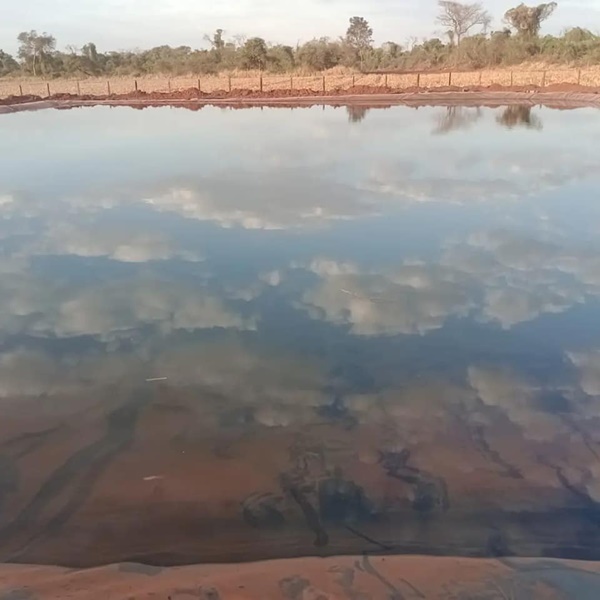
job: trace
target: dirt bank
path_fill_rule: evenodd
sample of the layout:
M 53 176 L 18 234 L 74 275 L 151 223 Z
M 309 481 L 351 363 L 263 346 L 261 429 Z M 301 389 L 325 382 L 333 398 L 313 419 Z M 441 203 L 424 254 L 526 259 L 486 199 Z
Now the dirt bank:
M 339 105 L 352 103 L 368 107 L 378 107 L 399 104 L 424 105 L 465 104 L 484 106 L 498 106 L 517 103 L 563 108 L 583 106 L 600 106 L 600 88 L 593 88 L 570 84 L 554 84 L 542 88 L 535 86 L 521 86 L 505 87 L 497 85 L 485 87 L 442 87 L 430 90 L 415 87 L 400 91 L 382 87 L 357 86 L 346 90 L 336 90 L 325 93 L 308 90 L 277 90 L 266 92 L 238 89 L 208 93 L 201 92 L 196 88 L 178 91 L 149 93 L 140 91 L 123 94 L 95 95 L 56 94 L 48 98 L 33 95 L 15 96 L 0 100 L 0 112 L 10 112 L 40 108 L 65 108 L 82 106 L 107 105 L 140 107 L 169 105 L 195 109 L 208 105 L 247 106 L 303 106 L 315 104 Z

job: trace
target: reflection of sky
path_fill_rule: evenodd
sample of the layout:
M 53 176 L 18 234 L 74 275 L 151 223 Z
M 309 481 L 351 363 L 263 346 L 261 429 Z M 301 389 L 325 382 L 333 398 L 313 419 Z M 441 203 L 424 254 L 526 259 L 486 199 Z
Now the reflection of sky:
M 98 109 L 20 113 L 2 116 L 0 183 L 0 338 L 7 349 L 0 363 L 3 372 L 11 372 L 3 394 L 15 394 L 31 360 L 43 382 L 26 381 L 27 391 L 74 386 L 98 366 L 95 383 L 126 377 L 128 363 L 150 373 L 170 371 L 174 382 L 218 387 L 223 394 L 240 395 L 228 380 L 228 371 L 255 391 L 265 384 L 273 411 L 265 422 L 287 422 L 290 417 L 274 410 L 277 397 L 291 401 L 305 394 L 311 407 L 325 401 L 328 388 L 372 390 L 400 385 L 404 379 L 423 374 L 461 378 L 465 386 L 490 393 L 486 373 L 516 369 L 528 383 L 554 370 L 589 397 L 598 389 L 600 262 L 598 250 L 600 169 L 600 121 L 593 110 L 555 111 L 535 109 L 511 129 L 501 126 L 502 109 L 465 109 L 462 113 L 441 108 L 371 110 L 361 122 L 350 123 L 344 109 L 250 110 Z M 56 371 L 75 360 L 79 366 L 61 383 Z M 199 355 L 208 369 L 195 368 Z M 275 374 L 286 368 L 290 377 Z

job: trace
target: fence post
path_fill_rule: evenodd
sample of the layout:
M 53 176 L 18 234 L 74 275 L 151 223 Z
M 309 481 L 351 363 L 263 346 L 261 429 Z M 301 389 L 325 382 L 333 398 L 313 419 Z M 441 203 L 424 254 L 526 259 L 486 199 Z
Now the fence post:
M 325 94 L 326 90 L 326 80 L 324 75 L 323 74 L 322 81 L 322 90 Z
M 541 86 L 543 89 L 546 85 L 546 70 L 543 71 L 542 82 Z
M 137 80 L 138 79 L 134 80 L 134 87 L 136 93 L 138 90 L 138 84 Z
M 228 75 L 228 89 L 230 93 L 232 90 L 232 80 L 231 75 Z
M 581 68 L 580 70 L 579 68 L 578 73 L 577 85 L 580 85 L 581 83 Z
M 20 95 L 23 96 L 23 89 L 21 84 L 19 84 L 19 87 Z
M 110 97 L 111 94 L 110 82 L 108 79 L 107 81 L 107 92 Z
M 171 80 L 172 79 L 168 78 L 168 91 L 170 94 L 171 90 Z
M 261 72 L 261 75 L 259 77 L 259 91 L 262 92 L 263 92 L 263 76 Z
M 419 73 L 417 73 L 417 82 L 416 84 L 418 89 L 420 86 L 420 82 L 421 74 Z
M 355 87 L 355 76 L 353 73 L 352 78 L 352 87 Z
M 293 90 L 293 76 L 290 76 L 290 90 Z
M 197 87 L 199 93 L 201 90 L 201 82 L 200 77 L 198 77 L 197 82 Z
M 82 96 L 81 95 L 80 83 L 78 79 L 77 84 L 77 92 L 78 96 Z
M 51 95 L 50 89 L 50 85 L 48 81 L 47 84 L 47 94 L 49 98 Z
M 452 73 L 450 70 L 449 75 L 448 82 L 448 86 L 451 86 L 452 84 Z

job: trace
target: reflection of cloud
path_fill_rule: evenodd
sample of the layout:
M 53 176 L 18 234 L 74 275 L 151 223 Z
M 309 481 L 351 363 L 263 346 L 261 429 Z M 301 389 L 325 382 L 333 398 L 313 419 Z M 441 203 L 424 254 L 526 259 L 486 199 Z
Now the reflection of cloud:
M 189 252 L 178 251 L 170 240 L 163 233 L 139 231 L 136 227 L 117 225 L 96 224 L 89 226 L 62 223 L 50 227 L 44 237 L 39 240 L 34 248 L 34 252 L 47 255 L 73 255 L 85 257 L 106 257 L 117 261 L 137 263 L 155 260 L 164 260 L 179 256 L 188 260 L 199 260 L 198 256 Z
M 449 315 L 465 315 L 469 308 L 469 301 L 464 289 L 456 280 L 454 273 L 447 269 L 431 267 L 424 265 L 406 265 L 387 273 L 369 273 L 351 272 L 351 265 L 337 265 L 331 261 L 320 260 L 312 263 L 320 277 L 318 283 L 304 294 L 301 304 L 315 318 L 320 318 L 341 325 L 350 325 L 353 333 L 360 335 L 384 335 L 424 333 L 441 327 Z
M 481 317 L 485 320 L 497 321 L 506 329 L 522 322 L 532 320 L 540 315 L 563 312 L 575 304 L 585 301 L 586 295 L 600 293 L 600 289 L 589 285 L 585 278 L 590 278 L 593 268 L 585 255 L 547 242 L 525 237 L 504 231 L 492 231 L 471 235 L 465 244 L 458 244 L 448 248 L 442 260 L 443 264 L 461 272 L 465 278 L 473 278 L 473 285 L 482 289 Z
M 568 358 L 579 371 L 581 389 L 590 396 L 596 396 L 600 397 L 600 350 L 593 350 L 585 352 L 573 352 L 567 353 Z
M 509 180 L 495 179 L 491 180 L 442 178 L 438 176 L 418 178 L 414 177 L 408 178 L 393 165 L 380 164 L 372 169 L 364 186 L 366 190 L 377 193 L 397 197 L 406 202 L 435 202 L 455 204 L 459 205 L 471 202 L 480 202 L 517 200 L 521 195 L 517 186 Z
M 223 227 L 239 226 L 248 229 L 280 229 L 318 226 L 330 220 L 351 218 L 377 213 L 374 205 L 361 197 L 357 189 L 325 179 L 319 179 L 304 172 L 279 170 L 275 172 L 244 174 L 229 174 L 220 178 L 216 177 L 206 178 L 192 185 L 174 186 L 162 192 L 148 192 L 142 201 L 158 210 L 176 213 L 186 218 L 218 222 Z
M 485 406 L 494 408 L 505 414 L 512 422 L 523 430 L 528 438 L 541 441 L 554 439 L 563 429 L 560 420 L 537 408 L 536 402 L 541 390 L 508 371 L 487 368 L 471 367 L 468 370 L 468 382 L 477 393 L 479 398 Z
M 504 289 L 490 289 L 485 292 L 483 312 L 486 319 L 499 322 L 503 328 L 507 329 L 517 324 L 535 319 L 542 314 L 560 313 L 571 307 L 576 302 L 580 300 L 580 296 L 572 293 L 569 289 L 550 289 L 542 286 L 530 290 L 511 287 Z
M 40 336 L 70 337 L 84 335 L 94 335 L 105 339 L 149 325 L 159 327 L 162 332 L 211 328 L 225 328 L 248 329 L 254 328 L 254 320 L 241 318 L 218 298 L 203 290 L 151 279 L 128 280 L 92 285 L 88 287 L 67 286 L 19 274 L 12 277 L 3 277 L 0 283 L 0 298 L 3 304 L 0 326 L 5 333 L 23 333 Z
M 354 334 L 365 335 L 422 334 L 441 327 L 450 316 L 473 315 L 483 322 L 494 322 L 507 329 L 545 314 L 561 313 L 592 296 L 600 296 L 600 260 L 593 254 L 564 248 L 558 245 L 504 231 L 474 233 L 465 242 L 449 245 L 445 250 L 439 264 L 403 262 L 399 267 L 377 271 L 364 269 L 357 265 L 322 258 L 314 259 L 306 268 L 318 277 L 317 282 L 305 292 L 300 303 L 313 318 L 326 320 L 339 325 L 349 325 Z

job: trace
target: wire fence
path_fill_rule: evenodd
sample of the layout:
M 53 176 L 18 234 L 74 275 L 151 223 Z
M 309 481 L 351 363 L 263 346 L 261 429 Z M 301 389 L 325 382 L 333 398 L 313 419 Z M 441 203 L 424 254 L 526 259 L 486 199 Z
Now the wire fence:
M 417 89 L 436 89 L 448 87 L 533 86 L 542 88 L 555 84 L 567 84 L 591 87 L 600 87 L 600 69 L 559 69 L 528 71 L 487 70 L 468 72 L 360 74 L 340 75 L 329 74 L 308 76 L 286 75 L 234 76 L 180 76 L 176 77 L 158 76 L 134 78 L 128 77 L 75 79 L 35 80 L 0 80 L 0 98 L 28 95 L 47 97 L 59 94 L 72 94 L 82 96 L 101 96 L 126 94 L 134 92 L 159 93 L 177 92 L 194 88 L 208 94 L 225 93 L 240 91 L 268 92 L 302 90 L 327 93 L 361 87 L 379 87 L 394 91 Z

